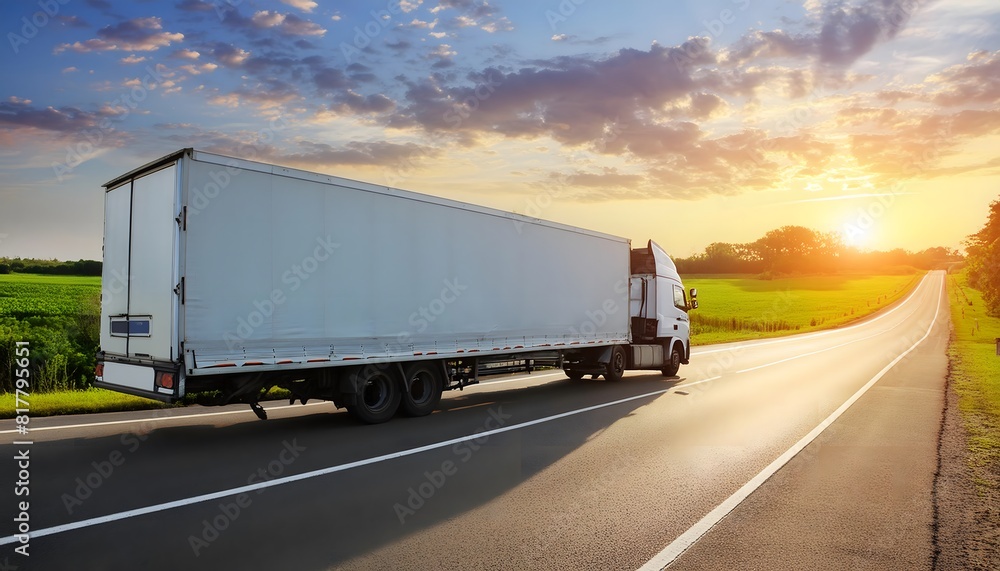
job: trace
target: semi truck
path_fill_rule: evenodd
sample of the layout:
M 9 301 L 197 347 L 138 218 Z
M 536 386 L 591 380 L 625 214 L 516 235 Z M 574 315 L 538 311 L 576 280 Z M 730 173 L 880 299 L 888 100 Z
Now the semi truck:
M 625 238 L 425 194 L 186 148 L 144 165 L 106 182 L 100 349 L 97 358 L 96 386 L 173 403 L 195 392 L 210 395 L 212 404 L 246 403 L 263 419 L 267 417 L 258 400 L 273 386 L 289 390 L 293 401 L 328 400 L 365 423 L 381 423 L 398 414 L 421 416 L 436 410 L 444 390 L 463 389 L 492 364 L 517 360 L 546 360 L 559 366 L 570 379 L 597 378 L 619 382 L 626 370 L 655 370 L 672 377 L 690 357 L 690 311 L 698 306 L 695 289 L 686 292 L 671 257 L 653 241 L 635 250 Z

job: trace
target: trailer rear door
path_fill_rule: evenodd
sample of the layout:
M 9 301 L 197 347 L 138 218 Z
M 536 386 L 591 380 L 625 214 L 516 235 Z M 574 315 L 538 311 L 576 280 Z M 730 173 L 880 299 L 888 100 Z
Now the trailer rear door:
M 109 357 L 118 356 L 141 361 L 172 362 L 178 358 L 177 330 L 178 276 L 177 252 L 179 232 L 178 167 L 176 161 L 160 169 L 139 175 L 106 192 L 101 348 Z

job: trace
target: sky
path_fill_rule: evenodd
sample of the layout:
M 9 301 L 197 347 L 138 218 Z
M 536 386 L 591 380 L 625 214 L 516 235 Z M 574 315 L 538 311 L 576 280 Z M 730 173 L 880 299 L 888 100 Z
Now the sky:
M 0 7 L 5 42 L 0 51 L 0 256 L 100 260 L 103 228 L 103 182 L 185 146 L 471 202 L 630 238 L 637 247 L 652 238 L 674 256 L 690 256 L 713 242 L 749 242 L 780 226 L 792 224 L 840 234 L 846 243 L 865 249 L 957 247 L 985 223 L 988 204 L 1000 195 L 1000 7 L 996 0 L 912 0 L 768 2 L 757 0 L 539 0 L 527 1 L 427 0 L 328 2 L 308 0 L 193 0 L 112 2 L 108 0 L 5 0 Z

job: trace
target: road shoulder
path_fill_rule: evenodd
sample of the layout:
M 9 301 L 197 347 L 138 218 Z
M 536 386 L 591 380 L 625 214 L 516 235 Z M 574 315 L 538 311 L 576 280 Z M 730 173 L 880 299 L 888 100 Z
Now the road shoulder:
M 934 569 L 943 571 L 956 570 L 992 571 L 1000 568 L 1000 494 L 985 487 L 978 489 L 969 463 L 968 434 L 958 405 L 959 397 L 949 381 L 939 445 L 939 469 L 935 483 L 935 510 L 936 516 Z

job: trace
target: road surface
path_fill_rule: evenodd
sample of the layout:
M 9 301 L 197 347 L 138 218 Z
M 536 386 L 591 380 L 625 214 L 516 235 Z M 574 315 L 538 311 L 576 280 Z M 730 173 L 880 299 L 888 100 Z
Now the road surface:
M 943 272 L 929 274 L 908 298 L 871 319 L 842 329 L 757 342 L 701 347 L 676 378 L 635 371 L 618 384 L 597 380 L 570 381 L 558 372 L 534 372 L 445 394 L 440 411 L 428 417 L 363 427 L 327 402 L 300 406 L 269 405 L 269 420 L 261 422 L 244 406 L 33 419 L 30 436 L 30 498 L 14 498 L 12 481 L 18 472 L 13 420 L 0 422 L 8 496 L 2 503 L 2 564 L 19 569 L 662 569 L 931 569 L 933 513 L 931 495 L 943 398 L 948 324 Z M 30 558 L 14 553 L 18 500 L 30 499 Z

